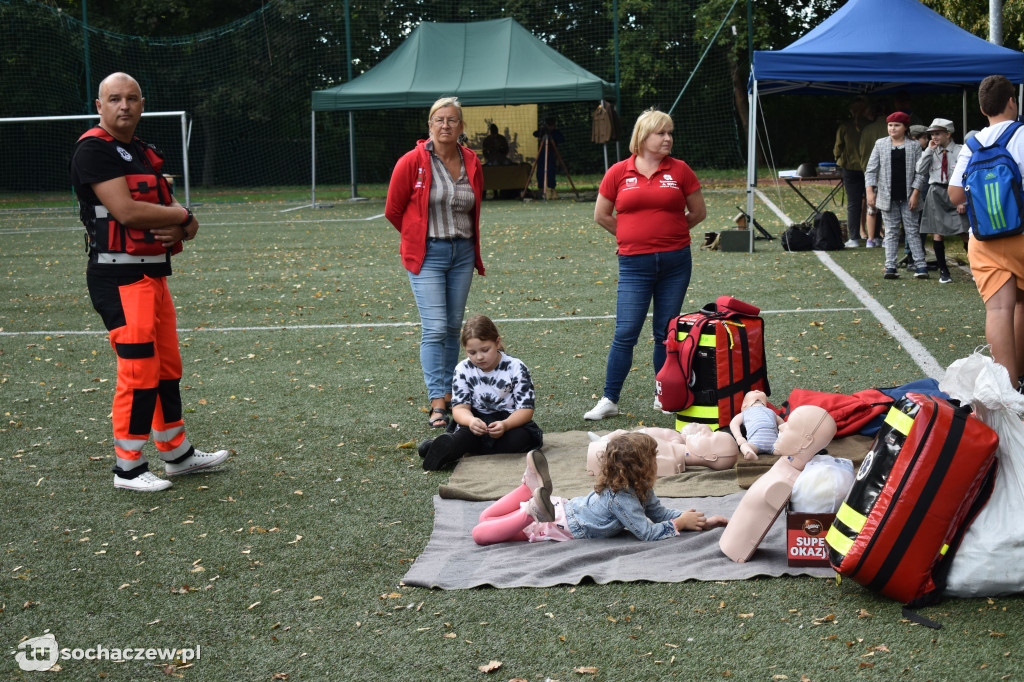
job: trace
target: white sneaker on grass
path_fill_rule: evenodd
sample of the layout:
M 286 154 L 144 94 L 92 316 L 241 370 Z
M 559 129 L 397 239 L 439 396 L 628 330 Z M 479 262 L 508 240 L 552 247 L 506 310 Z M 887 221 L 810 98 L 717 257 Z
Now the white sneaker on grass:
M 595 421 L 619 415 L 617 404 L 606 397 L 602 397 L 594 408 L 584 414 L 584 419 Z
M 195 449 L 192 455 L 180 462 L 176 463 L 165 462 L 165 472 L 167 476 L 181 475 L 191 473 L 203 469 L 215 466 L 227 459 L 230 454 L 229 450 L 222 450 L 212 453 L 208 453 Z
M 857 239 L 850 239 L 843 245 L 847 248 L 857 248 L 861 245 Z
M 124 478 L 116 474 L 114 476 L 114 487 L 143 492 L 153 492 L 169 489 L 172 485 L 171 481 L 160 478 L 148 470 L 143 473 L 133 478 Z

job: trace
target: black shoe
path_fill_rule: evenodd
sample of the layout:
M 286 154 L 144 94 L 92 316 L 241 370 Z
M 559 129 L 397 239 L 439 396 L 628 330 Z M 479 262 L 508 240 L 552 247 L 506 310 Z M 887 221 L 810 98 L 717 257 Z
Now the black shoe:
M 452 434 L 448 433 L 443 433 L 434 439 L 428 449 L 422 464 L 424 470 L 429 471 L 436 471 L 441 469 L 451 462 L 458 458 L 458 455 L 453 456 L 454 452 L 454 438 Z
M 427 439 L 422 441 L 417 445 L 417 449 L 418 453 L 421 458 L 425 458 L 433 442 L 433 439 Z
M 952 283 L 951 275 L 948 269 L 941 269 L 940 272 L 939 283 L 945 284 Z
M 886 268 L 883 275 L 884 279 L 899 279 L 899 274 L 895 268 Z

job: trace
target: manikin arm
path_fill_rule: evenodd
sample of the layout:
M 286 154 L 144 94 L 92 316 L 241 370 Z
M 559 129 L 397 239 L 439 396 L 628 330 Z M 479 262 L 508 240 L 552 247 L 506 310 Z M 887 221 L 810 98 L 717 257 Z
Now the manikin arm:
M 734 437 L 744 458 L 748 460 L 757 460 L 757 452 L 747 441 L 742 432 L 743 416 L 742 412 L 734 417 L 730 423 L 730 430 Z

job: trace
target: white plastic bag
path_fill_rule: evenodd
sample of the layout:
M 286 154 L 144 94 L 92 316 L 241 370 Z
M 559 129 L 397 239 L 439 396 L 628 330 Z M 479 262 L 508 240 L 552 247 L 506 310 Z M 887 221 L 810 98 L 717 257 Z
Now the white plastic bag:
M 995 431 L 1000 438 L 997 451 L 998 467 L 991 497 L 967 531 L 951 563 L 945 593 L 956 597 L 995 597 L 1024 591 L 1024 572 L 1020 569 L 1024 558 L 1024 524 L 1019 514 L 1024 508 L 1024 425 L 1018 415 L 1024 411 L 1024 397 L 1013 389 L 1006 369 L 987 356 L 977 352 L 968 357 L 952 362 L 938 388 L 963 403 L 970 403 L 978 418 Z
M 790 501 L 792 511 L 802 513 L 835 513 L 848 494 L 854 482 L 855 475 L 852 460 L 837 458 L 827 455 L 816 455 L 810 459 L 795 481 Z

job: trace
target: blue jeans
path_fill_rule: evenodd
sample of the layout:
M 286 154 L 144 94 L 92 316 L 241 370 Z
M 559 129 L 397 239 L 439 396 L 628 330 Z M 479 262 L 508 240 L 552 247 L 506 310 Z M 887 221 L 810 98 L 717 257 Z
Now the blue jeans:
M 637 255 L 619 255 L 619 277 L 617 291 L 616 326 L 608 358 L 604 396 L 617 403 L 626 377 L 631 369 L 633 358 L 633 349 L 637 342 L 653 298 L 653 336 L 655 341 L 653 359 L 655 375 L 666 360 L 665 338 L 667 325 L 672 318 L 679 315 L 691 277 L 692 263 L 690 248 Z
M 442 398 L 451 391 L 454 372 L 460 353 L 460 337 L 465 308 L 472 280 L 475 261 L 474 241 L 470 239 L 442 240 L 428 238 L 422 267 L 418 276 L 409 272 L 409 278 L 421 321 L 421 335 L 420 358 L 429 399 Z

